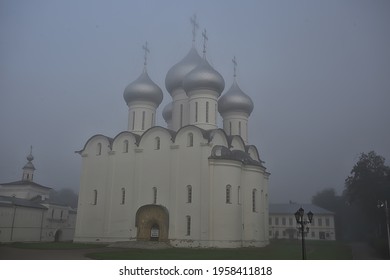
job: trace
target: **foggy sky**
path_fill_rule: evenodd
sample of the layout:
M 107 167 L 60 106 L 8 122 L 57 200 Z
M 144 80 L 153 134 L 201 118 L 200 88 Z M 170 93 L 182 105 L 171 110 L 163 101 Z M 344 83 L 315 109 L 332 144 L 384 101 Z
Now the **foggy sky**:
M 162 109 L 171 99 L 165 88 L 164 82 L 167 71 L 187 54 L 191 46 L 192 36 L 189 18 L 196 12 L 200 27 L 196 41 L 197 51 L 202 52 L 201 31 L 206 27 L 209 40 L 207 44 L 207 57 L 212 66 L 224 76 L 227 91 L 234 80 L 232 58 L 236 56 L 238 63 L 237 79 L 241 89 L 253 99 L 255 107 L 249 121 L 249 141 L 258 147 L 262 159 L 271 174 L 269 188 L 271 202 L 310 202 L 312 196 L 324 188 L 335 188 L 339 195 L 344 188 L 344 181 L 362 152 L 373 150 L 386 158 L 389 166 L 390 153 L 390 3 L 386 1 L 196 1 L 0 1 L 0 183 L 20 180 L 30 145 L 33 145 L 34 164 L 36 168 L 34 182 L 57 189 L 71 188 L 78 192 L 81 166 L 81 157 L 73 152 L 81 149 L 91 136 L 100 133 L 112 137 L 127 129 L 128 109 L 123 98 L 124 88 L 139 76 L 143 67 L 143 52 L 141 47 L 147 40 L 149 45 L 148 74 L 164 91 L 164 99 L 158 110 L 158 125 L 166 126 L 161 116 Z

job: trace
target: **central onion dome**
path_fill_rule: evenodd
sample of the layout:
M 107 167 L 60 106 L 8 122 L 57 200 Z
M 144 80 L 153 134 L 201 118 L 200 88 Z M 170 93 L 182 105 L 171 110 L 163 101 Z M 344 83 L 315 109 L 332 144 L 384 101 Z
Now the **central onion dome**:
M 204 58 L 200 64 L 197 67 L 187 74 L 183 81 L 183 88 L 187 93 L 193 90 L 199 90 L 204 89 L 216 91 L 220 95 L 225 87 L 225 83 L 223 77 L 209 64 L 205 58 Z
M 231 87 L 218 101 L 218 110 L 220 114 L 228 112 L 235 111 L 244 112 L 250 115 L 253 110 L 254 105 L 250 97 L 243 92 L 240 88 L 235 79 Z
M 127 104 L 134 101 L 145 101 L 155 103 L 156 107 L 160 105 L 162 101 L 163 97 L 163 93 L 160 87 L 151 80 L 145 68 L 143 73 L 134 81 L 125 88 L 123 96 Z
M 168 72 L 166 76 L 165 83 L 166 88 L 169 93 L 172 93 L 176 89 L 183 86 L 182 85 L 185 76 L 199 64 L 202 60 L 202 59 L 195 48 L 196 47 L 192 47 L 188 54 L 179 62 L 173 66 L 171 68 Z

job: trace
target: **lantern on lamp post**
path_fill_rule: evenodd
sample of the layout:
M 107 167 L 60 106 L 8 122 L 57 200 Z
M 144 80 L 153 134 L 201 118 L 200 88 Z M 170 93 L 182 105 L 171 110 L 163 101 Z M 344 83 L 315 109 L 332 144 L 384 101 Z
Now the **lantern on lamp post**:
M 310 210 L 307 214 L 307 216 L 308 220 L 305 220 L 304 217 L 305 212 L 303 208 L 302 207 L 294 214 L 297 224 L 301 226 L 298 227 L 298 229 L 301 234 L 302 246 L 302 259 L 305 260 L 306 258 L 305 239 L 304 240 L 305 231 L 305 227 L 306 225 L 311 223 L 313 218 L 313 214 Z M 309 230 L 308 226 L 306 232 L 310 231 Z

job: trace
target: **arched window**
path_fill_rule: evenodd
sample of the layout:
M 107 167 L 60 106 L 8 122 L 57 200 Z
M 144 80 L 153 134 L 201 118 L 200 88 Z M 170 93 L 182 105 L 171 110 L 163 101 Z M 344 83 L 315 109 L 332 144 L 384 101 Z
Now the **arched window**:
M 103 144 L 99 143 L 97 145 L 97 155 L 101 155 L 102 149 L 102 145 Z
M 232 186 L 228 185 L 226 187 L 226 203 L 229 204 L 231 203 L 231 187 Z
M 187 140 L 187 145 L 188 147 L 192 147 L 193 145 L 193 133 L 188 133 Z
M 239 131 L 239 135 L 242 136 L 241 131 L 241 121 L 239 121 L 239 128 L 238 126 Z
M 242 187 L 238 186 L 237 191 L 237 202 L 240 206 L 241 202 L 241 188 Z
M 160 137 L 155 137 L 155 150 L 159 150 L 160 148 Z
M 187 203 L 192 203 L 192 187 L 193 186 L 189 185 L 187 187 Z
M 128 150 L 129 144 L 128 140 L 124 140 L 123 145 L 123 151 L 124 153 L 128 153 Z
M 209 121 L 209 102 L 206 102 L 206 123 L 210 122 Z
M 132 114 L 132 130 L 134 130 L 135 126 L 135 111 L 133 111 Z
M 97 190 L 93 190 L 93 200 L 92 204 L 95 205 L 97 205 L 98 194 Z
M 121 203 L 122 205 L 125 204 L 125 196 L 126 198 L 125 193 L 125 188 L 122 188 L 121 191 Z
M 198 122 L 198 102 L 195 102 L 195 122 Z
M 189 236 L 191 235 L 191 216 L 187 215 L 186 218 L 186 235 Z
M 229 121 L 229 135 L 232 135 L 232 123 L 233 122 Z
M 252 212 L 256 212 L 256 206 L 257 208 L 256 201 L 256 197 L 257 191 L 258 190 L 254 189 L 252 191 Z
M 153 204 L 156 204 L 157 202 L 157 188 L 155 187 L 153 187 Z
M 146 129 L 145 128 L 145 111 L 143 111 L 142 114 L 142 130 Z

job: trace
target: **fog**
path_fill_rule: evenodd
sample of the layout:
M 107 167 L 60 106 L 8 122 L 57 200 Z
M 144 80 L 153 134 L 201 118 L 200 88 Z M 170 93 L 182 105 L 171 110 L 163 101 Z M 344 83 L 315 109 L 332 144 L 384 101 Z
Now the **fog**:
M 160 112 L 171 99 L 165 88 L 165 75 L 170 68 L 185 56 L 191 47 L 192 37 L 190 18 L 196 12 L 200 27 L 196 41 L 198 52 L 202 51 L 201 32 L 206 27 L 208 36 L 207 57 L 212 66 L 224 76 L 227 91 L 233 81 L 233 55 L 237 60 L 237 80 L 242 90 L 252 98 L 255 108 L 249 120 L 249 142 L 257 146 L 262 160 L 271 174 L 269 188 L 270 202 L 310 202 L 312 196 L 324 188 L 334 188 L 339 195 L 344 187 L 344 181 L 362 152 L 375 151 L 386 158 L 388 166 L 390 157 L 390 2 L 384 1 L 176 1 L 0 1 L 0 183 L 20 180 L 31 144 L 33 148 L 35 171 L 34 179 L 37 183 L 58 189 L 70 188 L 78 192 L 81 166 L 81 157 L 73 152 L 81 149 L 88 138 L 99 133 L 112 137 L 127 128 L 127 107 L 123 99 L 123 92 L 126 86 L 140 75 L 144 64 L 142 46 L 147 40 L 150 51 L 148 59 L 149 76 L 164 90 L 164 99 L 158 110 L 158 125 L 166 126 Z

